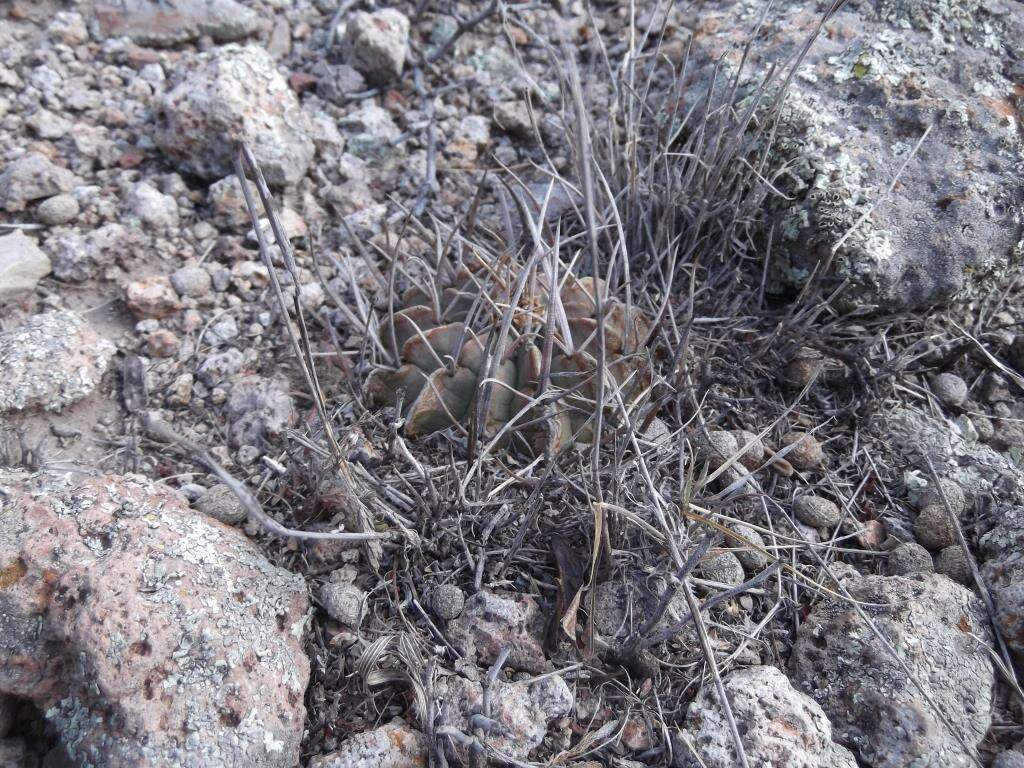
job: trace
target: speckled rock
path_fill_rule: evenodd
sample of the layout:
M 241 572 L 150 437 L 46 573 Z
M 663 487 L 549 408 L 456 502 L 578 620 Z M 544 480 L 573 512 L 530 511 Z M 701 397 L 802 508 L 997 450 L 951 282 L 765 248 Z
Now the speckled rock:
M 83 318 L 71 312 L 52 312 L 33 316 L 22 325 L 0 335 L 0 368 L 4 373 L 0 380 L 0 413 L 34 410 L 59 411 L 89 395 L 98 385 L 115 351 L 114 345 L 91 329 Z
M 173 196 L 165 194 L 147 182 L 140 182 L 132 186 L 127 196 L 127 201 L 134 215 L 144 224 L 158 231 L 168 230 L 178 225 L 179 217 L 177 203 Z
M 744 581 L 744 572 L 743 567 L 736 554 L 730 551 L 713 551 L 699 562 L 696 569 L 696 575 L 700 578 L 729 586 L 737 586 Z
M 244 521 L 247 517 L 247 513 L 235 493 L 226 484 L 218 483 L 206 490 L 194 503 L 195 508 L 203 514 L 211 518 L 226 524 L 236 524 Z
M 70 194 L 58 194 L 43 201 L 37 208 L 37 216 L 42 223 L 51 226 L 66 224 L 74 220 L 80 214 L 80 206 L 76 198 Z
M 827 458 L 820 443 L 815 436 L 807 433 L 790 432 L 782 438 L 782 449 L 791 448 L 784 458 L 798 470 L 811 471 L 818 469 L 827 463 Z
M 495 662 L 503 648 L 510 648 L 510 654 L 506 663 L 509 669 L 538 673 L 548 671 L 550 664 L 545 658 L 541 644 L 543 636 L 544 618 L 536 602 L 529 595 L 481 591 L 469 597 L 459 618 L 448 624 L 452 644 L 467 658 L 474 659 L 479 666 L 486 667 Z
M 392 8 L 385 8 L 373 13 L 358 11 L 349 14 L 342 44 L 343 54 L 348 64 L 363 75 L 370 83 L 380 84 L 395 79 L 401 74 L 408 53 L 409 19 L 401 12 Z
M 1020 751 L 1012 750 L 1007 750 L 997 755 L 992 763 L 991 768 L 1024 768 L 1024 755 Z
M 710 430 L 705 434 L 699 434 L 695 441 L 695 447 L 697 459 L 702 462 L 708 462 L 712 469 L 716 469 L 738 452 L 737 438 L 732 432 L 720 430 Z
M 759 468 L 763 462 L 765 457 L 765 446 L 761 439 L 759 439 L 755 433 L 740 429 L 741 430 L 732 430 L 731 433 L 735 439 L 737 444 L 737 450 L 743 450 L 745 446 L 750 446 L 740 455 L 739 463 L 749 470 L 753 471 Z
M 324 609 L 332 619 L 351 628 L 358 628 L 363 616 L 367 597 L 365 592 L 353 584 L 330 581 L 322 585 L 319 591 L 319 597 Z
M 768 565 L 768 557 L 761 550 L 765 548 L 765 543 L 761 534 L 751 526 L 741 523 L 734 523 L 730 527 L 734 533 L 742 537 L 748 544 L 729 538 L 729 545 L 733 548 L 733 552 L 746 572 L 750 575 L 758 573 Z
M 44 250 L 51 256 L 54 276 L 63 282 L 82 283 L 96 276 L 98 271 L 114 263 L 120 258 L 129 254 L 140 241 L 139 235 L 133 230 L 129 230 L 119 223 L 111 222 L 91 231 L 85 232 L 75 230 L 55 233 L 43 243 Z
M 210 293 L 212 286 L 212 278 L 209 271 L 200 266 L 192 264 L 181 267 L 171 274 L 170 281 L 176 292 L 182 297 L 201 298 Z
M 833 742 L 831 724 L 820 706 L 811 698 L 796 690 L 781 671 L 772 666 L 759 666 L 733 672 L 723 680 L 750 765 L 767 768 L 855 768 L 854 756 L 846 749 Z M 675 741 L 675 759 L 673 765 L 677 768 L 734 768 L 738 763 L 732 736 L 714 687 L 710 685 L 703 688 L 688 709 L 684 732 L 688 738 Z M 694 746 L 699 762 L 685 745 L 685 740 Z
M 276 438 L 285 428 L 294 426 L 298 419 L 287 381 L 280 375 L 265 377 L 253 375 L 244 375 L 233 379 L 227 406 L 227 413 L 231 422 L 230 433 L 230 444 L 235 448 L 245 445 L 263 446 L 267 441 Z
M 301 646 L 308 604 L 304 579 L 274 566 L 242 534 L 191 511 L 175 491 L 139 478 L 112 476 L 89 477 L 7 472 L 0 476 L 0 560 L 4 587 L 0 594 L 0 690 L 35 702 L 58 733 L 74 764 L 86 768 L 173 767 L 185 765 L 240 765 L 262 768 L 291 768 L 297 764 L 304 720 L 303 694 L 310 669 Z
M 197 39 L 205 35 L 221 42 L 237 40 L 254 33 L 259 25 L 259 14 L 234 0 L 120 0 L 116 3 L 102 2 L 96 4 L 90 26 L 97 39 L 112 37 L 127 37 L 142 45 L 158 47 L 169 47 Z
M 970 588 L 974 586 L 974 582 L 969 560 L 962 546 L 957 543 L 941 550 L 935 559 L 935 571 L 946 576 L 956 582 Z
M 970 0 L 925 3 L 907 0 L 849 3 L 828 22 L 795 76 L 772 147 L 776 162 L 787 170 L 777 182 L 788 197 L 776 201 L 778 246 L 774 278 L 779 285 L 802 284 L 820 260 L 829 258 L 836 283 L 849 280 L 844 299 L 857 305 L 920 306 L 950 298 L 966 287 L 988 292 L 987 276 L 1007 269 L 1011 256 L 1020 249 L 1023 189 L 1018 177 L 1022 156 L 1016 118 L 1014 61 L 1020 62 L 1024 10 L 1013 0 L 992 5 Z M 691 62 L 695 79 L 707 88 L 719 58 L 725 56 L 725 71 L 717 74 L 718 89 L 728 89 L 750 31 L 764 8 L 756 3 L 719 2 L 704 4 Z M 789 0 L 775 6 L 743 70 L 741 89 L 759 84 L 771 62 L 782 66 L 799 50 L 820 19 L 822 7 L 802 0 Z M 913 158 L 910 151 L 930 125 L 931 133 Z M 870 209 L 871 213 L 831 256 L 851 228 Z M 885 192 L 908 158 L 898 183 L 888 196 Z
M 497 721 L 500 727 L 488 737 L 488 744 L 501 752 L 523 761 L 542 741 L 552 720 L 569 715 L 573 708 L 574 698 L 569 687 L 560 675 L 551 675 L 532 683 L 522 682 L 509 683 L 498 680 L 491 689 L 491 717 Z M 446 720 L 467 734 L 473 732 L 469 722 L 472 715 L 483 712 L 483 692 L 480 684 L 458 676 L 450 676 L 439 681 L 437 686 Z M 466 750 L 457 747 L 456 753 L 465 758 Z
M 34 240 L 28 237 L 19 229 L 11 233 L 0 237 L 0 302 L 9 301 L 31 293 L 41 279 L 50 273 L 52 266 L 49 258 L 36 244 Z
M 43 198 L 70 191 L 79 183 L 79 179 L 70 171 L 54 164 L 45 156 L 33 151 L 9 163 L 0 174 L 0 207 L 11 212 L 23 211 L 27 203 Z
M 944 372 L 937 375 L 932 379 L 931 384 L 932 391 L 935 396 L 942 404 L 952 407 L 960 407 L 968 397 L 968 386 L 964 379 L 953 373 Z
M 914 523 L 914 533 L 919 543 L 930 550 L 938 550 L 951 546 L 957 542 L 956 530 L 945 507 L 940 504 L 930 504 L 921 511 Z
M 433 590 L 430 601 L 432 611 L 439 619 L 450 620 L 457 618 L 465 608 L 465 594 L 461 588 L 453 584 L 443 584 Z
M 279 185 L 294 184 L 304 176 L 314 154 L 314 144 L 309 135 L 311 126 L 296 97 L 266 51 L 262 47 L 231 44 L 197 56 L 183 68 L 183 76 L 161 101 L 155 114 L 154 137 L 159 147 L 177 161 L 182 170 L 207 178 L 221 178 L 232 172 L 233 142 L 241 140 L 250 146 L 269 183 Z
M 363 768 L 368 765 L 377 768 L 426 768 L 428 752 L 428 741 L 424 735 L 401 720 L 396 720 L 376 729 L 356 734 L 346 739 L 339 749 L 327 755 L 315 756 L 310 760 L 309 768 Z
M 802 494 L 793 501 L 793 512 L 799 521 L 814 528 L 829 528 L 838 525 L 842 518 L 842 512 L 834 502 L 826 498 L 810 494 Z
M 889 553 L 886 564 L 887 574 L 891 576 L 904 576 L 919 572 L 930 572 L 936 570 L 930 552 L 919 544 L 914 542 L 909 542 L 900 545 Z
M 798 632 L 790 663 L 794 685 L 813 697 L 831 719 L 836 740 L 857 752 L 863 763 L 874 768 L 895 768 L 912 765 L 922 768 L 963 768 L 974 764 L 957 739 L 958 735 L 973 753 L 990 726 L 993 671 L 986 649 L 973 636 L 991 642 L 983 605 L 972 593 L 939 574 L 917 574 L 906 577 L 871 576 L 845 579 L 843 583 L 897 653 L 902 665 L 887 651 L 866 623 L 846 600 L 828 599 L 817 605 Z M 944 714 L 952 729 L 946 727 L 905 670 L 904 664 Z

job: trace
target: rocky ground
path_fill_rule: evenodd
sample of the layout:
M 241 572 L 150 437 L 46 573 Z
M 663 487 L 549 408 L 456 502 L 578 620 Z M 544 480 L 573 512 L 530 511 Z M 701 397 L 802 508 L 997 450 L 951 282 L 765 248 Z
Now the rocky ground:
M 312 0 L 10 0 L 0 17 L 0 766 L 383 766 L 504 765 L 873 768 L 1024 765 L 1024 298 L 1018 272 L 1023 247 L 1024 6 L 1016 2 L 861 0 L 836 8 L 804 1 L 680 3 Z

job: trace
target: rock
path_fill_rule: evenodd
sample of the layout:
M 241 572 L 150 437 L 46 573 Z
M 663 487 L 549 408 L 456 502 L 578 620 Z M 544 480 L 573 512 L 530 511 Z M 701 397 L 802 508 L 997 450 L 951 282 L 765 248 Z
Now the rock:
M 696 452 L 698 461 L 710 463 L 711 469 L 716 469 L 733 456 L 738 453 L 737 439 L 731 432 L 718 430 L 710 430 L 705 434 L 698 435 L 696 443 Z
M 181 309 L 181 303 L 168 278 L 164 276 L 154 276 L 131 282 L 126 286 L 125 293 L 127 306 L 136 317 L 140 319 L 148 318 L 161 319 L 176 313 Z
M 454 620 L 461 614 L 465 605 L 465 595 L 461 588 L 453 584 L 445 584 L 437 587 L 432 591 L 430 604 L 433 613 L 439 618 L 445 620 Z
M 278 220 L 285 237 L 289 240 L 297 239 L 306 235 L 308 231 L 307 225 L 300 215 L 290 208 L 284 206 L 278 210 Z M 260 230 L 269 243 L 277 243 L 269 218 L 260 218 L 259 223 Z M 250 229 L 245 238 L 251 243 L 256 244 L 258 240 L 255 229 Z
M 203 298 L 210 293 L 212 286 L 212 278 L 209 272 L 201 266 L 195 265 L 185 265 L 170 275 L 170 283 L 180 297 Z
M 38 764 L 37 754 L 30 750 L 26 741 L 19 738 L 11 738 L 7 739 L 0 739 L 0 764 L 6 768 L 37 768 Z
M 829 499 L 811 494 L 804 494 L 797 497 L 793 503 L 793 512 L 799 521 L 813 528 L 832 528 L 839 524 L 843 517 L 842 512 L 836 504 Z
M 303 696 L 310 668 L 302 644 L 308 602 L 302 577 L 272 565 L 243 534 L 191 511 L 176 491 L 137 477 L 6 473 L 0 476 L 4 509 L 0 517 L 0 563 L 4 563 L 4 589 L 0 591 L 0 690 L 32 701 L 44 712 L 76 765 L 172 767 L 186 765 L 237 765 L 290 768 L 298 763 L 304 720 Z
M 751 471 L 759 469 L 764 460 L 766 452 L 763 441 L 754 433 L 741 429 L 730 431 L 736 441 L 738 451 L 743 451 L 740 457 L 739 462 L 742 466 Z
M 508 683 L 498 679 L 490 689 L 491 706 L 490 715 L 500 726 L 488 736 L 488 744 L 495 749 L 518 760 L 525 760 L 531 752 L 541 744 L 552 720 L 570 715 L 575 698 L 561 675 L 549 675 L 533 683 L 523 682 Z M 480 684 L 457 676 L 449 676 L 439 681 L 437 686 L 446 722 L 468 734 L 473 732 L 470 717 L 483 711 L 483 691 Z M 467 750 L 458 746 L 455 751 L 465 760 Z
M 222 228 L 231 229 L 236 229 L 251 225 L 251 223 L 240 182 L 236 176 L 231 175 L 217 181 L 210 185 L 207 196 L 208 203 L 212 207 L 215 223 Z M 250 185 L 251 192 L 255 195 L 255 189 Z
M 0 207 L 9 212 L 16 212 L 24 210 L 27 203 L 43 198 L 48 198 L 61 193 L 69 192 L 81 182 L 71 171 L 55 165 L 45 156 L 36 152 L 31 152 L 8 164 L 0 175 Z
M 56 412 L 86 397 L 97 387 L 115 351 L 114 345 L 91 329 L 83 318 L 71 312 L 54 312 L 32 316 L 22 325 L 0 335 L 0 369 L 5 373 L 0 379 L 0 414 L 39 409 Z
M 969 588 L 974 586 L 973 576 L 968 558 L 960 544 L 954 544 L 941 550 L 935 560 L 935 571 L 946 576 L 956 582 Z
M 96 277 L 97 270 L 108 265 L 131 252 L 139 238 L 137 234 L 128 230 L 121 224 L 112 222 L 87 233 L 75 231 L 55 235 L 47 239 L 43 244 L 52 261 L 54 274 L 57 279 L 66 282 L 81 283 Z
M 420 732 L 413 729 L 400 719 L 373 730 L 350 736 L 336 752 L 311 758 L 308 768 L 363 768 L 370 765 L 376 768 L 419 768 L 427 765 L 429 745 L 427 738 Z
M 70 194 L 58 194 L 43 201 L 37 208 L 37 215 L 40 221 L 49 226 L 55 226 L 70 223 L 79 215 L 80 207 L 76 198 Z
M 353 67 L 347 64 L 341 64 L 335 65 L 325 61 L 318 61 L 312 71 L 318 78 L 316 87 L 317 95 L 326 101 L 340 105 L 344 105 L 350 94 L 361 92 L 367 89 L 366 81 L 360 73 Z
M 931 384 L 932 392 L 941 403 L 949 407 L 959 407 L 965 402 L 968 396 L 968 385 L 959 375 L 947 372 L 939 374 L 932 379 Z
M 510 654 L 505 665 L 510 669 L 520 670 L 537 674 L 548 671 L 550 664 L 545 658 L 541 644 L 544 630 L 544 619 L 537 604 L 530 595 L 481 591 L 467 598 L 462 614 L 448 626 L 453 645 L 465 656 L 485 668 L 495 662 L 503 648 L 510 648 Z
M 496 126 L 507 133 L 522 139 L 530 139 L 533 135 L 533 126 L 526 103 L 520 100 L 510 100 L 496 103 L 493 109 L 493 120 Z
M 7 302 L 33 292 L 39 281 L 50 273 L 52 266 L 49 258 L 36 244 L 34 240 L 28 237 L 20 230 L 15 230 L 11 233 L 0 237 L 0 303 Z
M 225 484 L 218 483 L 206 490 L 193 504 L 198 511 L 211 518 L 229 525 L 237 524 L 246 521 L 247 513 L 235 493 Z
M 1005 50 L 1019 58 L 1021 33 L 1020 6 L 1014 2 L 990 8 L 971 0 L 955 0 L 939 5 L 899 2 L 848 4 L 832 16 L 803 61 L 785 100 L 769 166 L 788 169 L 780 190 L 786 197 L 773 199 L 780 252 L 772 277 L 778 287 L 802 284 L 825 257 L 836 285 L 849 280 L 842 297 L 851 304 L 896 309 L 925 306 L 948 299 L 965 288 L 984 294 L 991 290 L 989 276 L 1007 269 L 1022 233 L 1018 217 L 1024 197 L 1017 170 L 1021 160 L 1013 100 L 1015 79 L 1006 65 Z M 762 9 L 720 0 L 702 7 L 700 25 L 689 60 L 693 72 L 692 103 L 698 103 L 715 82 L 714 109 L 731 89 L 736 66 Z M 819 21 L 821 11 L 814 3 L 794 2 L 777 7 L 762 26 L 739 81 L 740 99 L 753 92 L 772 64 L 785 68 Z M 930 127 L 930 134 L 915 154 L 911 149 Z M 961 162 L 966 146 L 975 160 L 966 166 Z
M 732 672 L 723 681 L 750 765 L 777 768 L 856 768 L 854 757 L 848 750 L 833 741 L 832 726 L 822 709 L 814 700 L 795 689 L 781 671 L 772 666 L 758 666 Z M 676 741 L 674 766 L 678 768 L 732 768 L 739 764 L 732 735 L 714 687 L 707 684 L 689 707 L 684 728 L 687 739 Z M 686 741 L 693 746 L 696 756 L 685 745 Z
M 703 579 L 732 587 L 741 584 L 744 580 L 744 569 L 737 557 L 732 551 L 718 551 L 705 556 L 697 565 L 696 574 Z
M 346 152 L 359 160 L 385 165 L 393 162 L 402 156 L 402 149 L 394 144 L 402 133 L 387 111 L 371 102 L 366 102 L 358 109 L 348 114 L 339 121 L 339 127 L 346 135 Z
M 207 357 L 200 365 L 197 370 L 196 375 L 201 382 L 208 387 L 213 387 L 223 382 L 228 378 L 241 370 L 244 363 L 243 355 L 238 349 L 231 347 L 222 352 L 216 353 Z
M 319 593 L 320 601 L 324 609 L 331 618 L 348 627 L 358 629 L 364 613 L 367 596 L 363 590 L 352 584 L 340 583 L 329 581 L 321 586 Z
M 113 37 L 128 37 L 140 45 L 159 47 L 170 47 L 208 36 L 219 42 L 233 41 L 249 36 L 259 28 L 259 14 L 235 0 L 120 0 L 116 3 L 104 2 L 96 4 L 91 25 L 93 33 L 98 39 Z
M 820 468 L 827 463 L 826 457 L 820 443 L 812 434 L 790 432 L 783 437 L 782 444 L 784 448 L 795 446 L 783 457 L 798 470 L 811 471 Z
M 836 740 L 854 750 L 865 765 L 880 768 L 914 765 L 923 768 L 957 768 L 974 765 L 956 737 L 962 739 L 973 753 L 991 725 L 991 699 L 994 677 L 985 643 L 991 642 L 983 606 L 972 593 L 938 574 L 917 574 L 906 577 L 871 576 L 845 579 L 843 584 L 891 645 L 902 663 L 897 662 L 847 600 L 827 599 L 816 606 L 798 632 L 790 663 L 794 685 L 814 697 L 831 719 Z M 952 731 L 947 728 L 910 677 L 922 685 L 950 723 Z
M 391 7 L 372 13 L 358 11 L 348 15 L 345 33 L 342 43 L 343 54 L 347 63 L 359 72 L 371 83 L 380 84 L 396 79 L 401 75 L 408 52 L 408 42 L 410 26 L 408 17 Z
M 995 525 L 980 538 L 980 553 L 983 560 L 982 575 L 991 592 L 996 605 L 996 619 L 1008 646 L 1020 657 L 1024 657 L 1024 507 L 1017 505 L 1000 505 L 994 511 Z
M 940 504 L 931 504 L 923 509 L 914 523 L 914 534 L 920 544 L 931 550 L 939 550 L 953 545 L 958 541 L 956 531 L 945 507 Z
M 181 341 L 171 330 L 157 328 L 146 337 L 147 347 L 151 355 L 158 358 L 167 358 L 174 357 L 179 351 L 181 347 Z
M 257 46 L 242 47 L 231 44 L 197 56 L 184 69 L 184 76 L 162 99 L 155 114 L 155 140 L 158 146 L 177 161 L 181 170 L 207 178 L 221 178 L 233 172 L 233 141 L 244 141 L 249 145 L 268 182 L 275 185 L 295 184 L 304 176 L 314 154 L 314 144 L 309 135 L 310 125 L 295 96 L 265 50 Z
M 768 565 L 767 555 L 754 547 L 764 549 L 765 545 L 763 538 L 760 533 L 751 526 L 741 523 L 735 523 L 730 526 L 731 530 L 750 543 L 749 545 L 729 538 L 729 545 L 734 547 L 733 552 L 746 572 L 752 575 L 760 572 Z
M 128 196 L 128 202 L 134 214 L 146 225 L 158 230 L 166 230 L 177 226 L 179 221 L 177 202 L 172 196 L 164 194 L 151 185 L 145 182 L 140 182 L 132 187 Z
M 955 482 L 948 480 L 940 480 L 940 489 L 929 485 L 919 494 L 917 501 L 919 508 L 923 510 L 930 506 L 944 506 L 943 497 L 955 515 L 962 516 L 967 508 L 967 500 L 963 489 Z
M 1018 751 L 1012 750 L 1007 750 L 996 755 L 991 765 L 991 768 L 1024 768 L 1024 754 Z
M 919 572 L 930 572 L 935 570 L 931 555 L 924 547 L 917 543 L 911 542 L 902 544 L 891 551 L 888 556 L 886 564 L 888 576 L 904 576 Z
M 229 434 L 231 446 L 237 448 L 243 445 L 263 446 L 268 440 L 276 438 L 284 429 L 295 425 L 298 419 L 287 381 L 280 375 L 265 377 L 249 375 L 233 379 L 229 401 L 227 403 L 227 416 L 232 421 Z

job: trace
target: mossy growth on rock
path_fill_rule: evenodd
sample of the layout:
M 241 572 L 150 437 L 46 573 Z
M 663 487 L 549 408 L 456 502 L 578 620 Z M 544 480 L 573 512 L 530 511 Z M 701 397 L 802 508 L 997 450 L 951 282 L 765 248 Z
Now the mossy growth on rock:
M 557 453 L 574 443 L 591 442 L 597 398 L 599 361 L 604 360 L 604 405 L 609 419 L 638 404 L 648 393 L 650 378 L 644 346 L 650 327 L 647 317 L 637 308 L 607 295 L 605 282 L 568 273 L 557 279 L 558 291 L 550 291 L 551 281 L 539 271 L 522 279 L 518 269 L 470 271 L 462 267 L 444 280 L 439 276 L 427 285 L 407 287 L 379 331 L 383 347 L 397 354 L 400 366 L 375 368 L 365 385 L 370 402 L 378 406 L 402 406 L 405 436 L 416 439 L 453 426 L 470 431 L 481 425 L 483 438 L 505 444 L 517 432 L 522 438 L 519 445 L 539 454 L 547 448 Z M 602 291 L 603 356 L 596 311 L 595 290 Z M 543 350 L 550 334 L 551 354 L 546 364 Z

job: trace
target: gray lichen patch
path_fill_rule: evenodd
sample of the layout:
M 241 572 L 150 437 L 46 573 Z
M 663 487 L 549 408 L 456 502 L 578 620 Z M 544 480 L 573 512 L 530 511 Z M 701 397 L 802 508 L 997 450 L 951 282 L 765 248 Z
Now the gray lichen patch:
M 974 2 L 950 0 L 936 4 L 893 2 L 851 4 L 829 21 L 797 72 L 785 102 L 770 153 L 776 186 L 786 197 L 773 200 L 776 240 L 771 275 L 776 290 L 804 283 L 818 264 L 829 263 L 835 284 L 846 283 L 843 299 L 853 305 L 919 306 L 946 300 L 962 292 L 985 290 L 986 277 L 1004 272 L 1021 250 L 1024 192 L 1020 179 L 1024 162 L 1016 106 L 1018 95 L 1008 71 L 1009 50 L 1019 45 L 1019 3 L 1007 3 L 1005 12 Z M 768 21 L 739 82 L 750 91 L 771 64 L 785 65 L 815 28 L 818 10 L 803 3 L 789 2 Z M 717 82 L 729 83 L 747 32 L 762 8 L 754 3 L 738 3 L 711 9 L 697 39 L 700 60 L 713 61 L 724 54 L 725 68 Z M 706 88 L 713 68 L 709 64 L 696 75 L 697 88 Z

